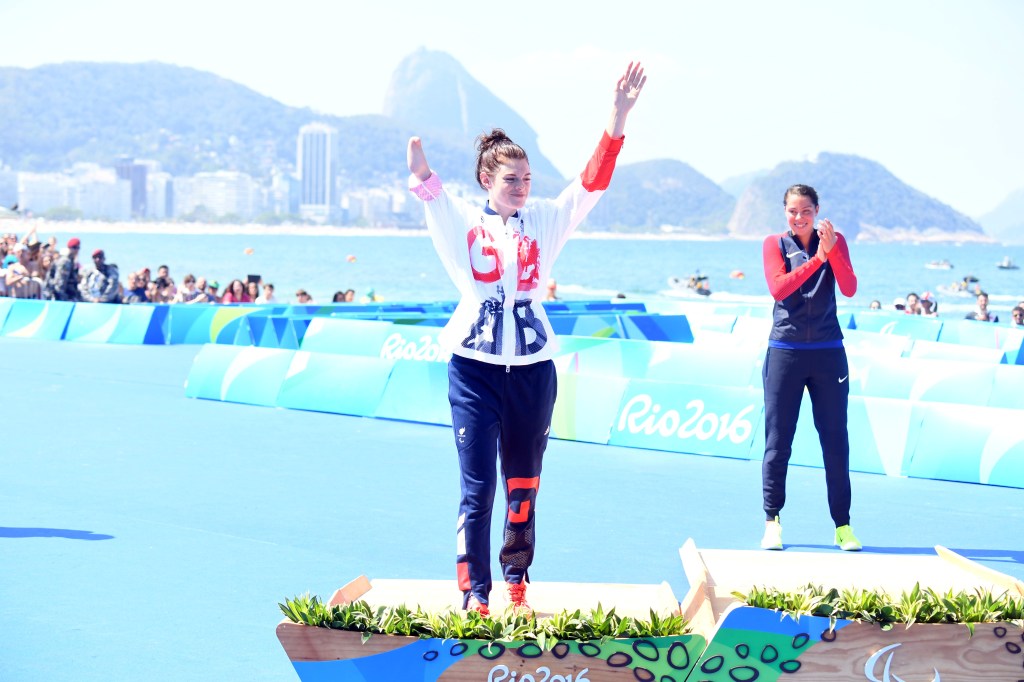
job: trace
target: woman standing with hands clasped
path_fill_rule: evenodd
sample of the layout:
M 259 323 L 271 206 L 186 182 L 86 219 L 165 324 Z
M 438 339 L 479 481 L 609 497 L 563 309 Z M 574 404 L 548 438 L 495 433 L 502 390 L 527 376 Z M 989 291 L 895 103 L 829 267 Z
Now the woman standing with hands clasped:
M 836 285 L 844 296 L 853 297 L 858 286 L 845 239 L 826 218 L 814 225 L 819 211 L 818 195 L 812 187 L 794 184 L 783 196 L 789 231 L 767 237 L 763 243 L 764 270 L 770 292 L 775 301 L 772 327 L 763 368 L 766 443 L 762 469 L 763 497 L 766 524 L 761 548 L 780 551 L 783 547 L 779 514 L 785 502 L 786 476 L 804 388 L 811 398 L 813 419 L 822 448 L 830 513 L 836 527 L 834 543 L 847 552 L 862 549 L 850 525 L 851 488 L 849 472 L 849 443 L 847 427 L 849 384 L 849 369 L 837 314 Z
M 535 514 L 543 454 L 546 447 L 556 393 L 556 377 L 552 360 L 558 344 L 541 302 L 555 260 L 571 234 L 593 208 L 609 184 L 623 139 L 625 122 L 647 80 L 640 64 L 631 63 L 616 84 L 610 121 L 586 168 L 556 199 L 535 201 L 526 206 L 532 176 L 526 152 L 497 128 L 479 137 L 475 179 L 488 196 L 483 206 L 449 195 L 429 166 L 419 137 L 409 139 L 408 160 L 411 190 L 425 203 L 427 227 L 441 261 L 460 294 L 460 301 L 439 339 L 452 353 L 449 369 L 449 398 L 461 474 L 461 497 L 457 530 L 457 576 L 465 608 L 488 616 L 491 586 L 490 557 L 490 521 L 497 481 L 496 459 L 500 459 L 501 478 L 507 503 L 500 560 L 511 606 L 528 610 L 525 593 L 535 546 Z

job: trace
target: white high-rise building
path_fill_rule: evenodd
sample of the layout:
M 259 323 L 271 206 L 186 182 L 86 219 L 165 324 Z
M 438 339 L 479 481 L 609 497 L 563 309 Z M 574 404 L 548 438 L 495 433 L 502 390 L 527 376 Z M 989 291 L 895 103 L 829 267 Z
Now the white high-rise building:
M 260 194 L 258 186 L 248 174 L 234 171 L 218 171 L 214 172 L 199 173 L 194 176 L 193 197 L 194 204 L 204 206 L 217 216 L 233 215 L 243 218 L 252 218 L 258 206 Z
M 311 123 L 300 128 L 297 145 L 297 168 L 301 186 L 299 210 L 301 216 L 322 222 L 332 217 L 338 205 L 335 195 L 334 187 L 337 141 L 337 130 L 323 123 Z

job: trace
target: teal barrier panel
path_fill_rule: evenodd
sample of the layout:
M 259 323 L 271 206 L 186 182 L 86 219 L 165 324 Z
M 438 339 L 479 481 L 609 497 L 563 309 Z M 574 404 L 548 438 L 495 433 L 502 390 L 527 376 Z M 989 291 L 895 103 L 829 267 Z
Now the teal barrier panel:
M 252 328 L 253 324 L 248 318 L 241 318 L 240 322 L 236 329 L 235 335 L 232 344 L 242 346 L 257 345 L 256 340 L 257 337 Z M 260 327 L 266 322 L 261 318 L 257 318 L 256 326 Z
M 61 340 L 64 336 L 67 325 L 74 308 L 75 303 L 60 301 L 44 301 L 28 299 L 12 299 L 13 303 L 7 315 L 2 332 L 3 336 L 52 340 Z
M 761 351 L 730 348 L 699 347 L 689 344 L 609 339 L 605 343 L 583 347 L 563 346 L 563 351 L 572 351 L 572 360 L 560 357 L 555 364 L 562 370 L 586 375 L 617 376 L 626 378 L 701 385 L 744 387 L 751 386 L 751 366 L 761 360 Z M 760 386 L 760 375 L 756 379 Z
M 313 318 L 305 332 L 300 349 L 306 351 L 398 359 L 447 362 L 448 356 L 442 349 L 437 339 L 440 329 L 436 327 L 427 327 L 416 325 L 403 325 L 377 321 L 330 318 Z
M 849 401 L 848 420 L 851 471 L 899 476 L 903 475 L 910 452 L 917 441 L 920 416 L 914 414 L 914 404 L 906 400 L 852 396 Z M 806 393 L 802 401 L 790 462 L 794 465 L 823 468 L 821 445 L 814 425 L 811 402 Z M 756 435 L 752 448 L 751 459 L 763 460 L 765 441 L 763 427 Z
M 554 315 L 549 318 L 555 333 L 560 336 L 570 335 L 575 336 L 591 336 L 601 338 L 623 338 L 624 334 L 619 324 L 618 317 L 613 315 L 589 314 L 578 315 L 574 314 Z
M 1015 331 L 1007 325 L 961 319 L 954 319 L 944 321 L 941 333 L 938 340 L 945 343 L 992 348 L 1001 348 L 1008 333 Z
M 277 405 L 278 390 L 291 364 L 294 351 L 244 346 L 205 344 L 197 355 L 186 382 L 185 395 L 189 397 L 266 406 Z
M 735 336 L 747 342 L 755 342 L 765 348 L 773 325 L 773 319 L 768 317 L 739 316 L 733 326 L 731 333 Z
M 919 408 L 923 413 L 920 438 L 913 451 L 907 475 L 913 477 L 988 484 L 1024 488 L 1024 431 L 1021 427 L 1020 411 L 965 405 L 923 404 Z
M 851 322 L 847 327 L 857 330 L 908 337 L 915 340 L 938 341 L 944 323 L 940 319 L 887 311 L 863 311 L 851 316 Z
M 736 315 L 715 314 L 713 315 L 689 315 L 688 318 L 689 323 L 694 332 L 695 337 L 699 337 L 702 332 L 722 332 L 732 334 L 737 319 Z
M 281 331 L 281 341 L 282 347 L 293 348 L 300 348 L 307 329 L 311 322 L 311 318 L 305 317 L 288 317 L 289 325 L 290 329 Z
M 1006 364 L 1006 354 L 999 348 L 989 348 L 940 342 L 915 341 L 909 352 L 908 356 L 914 358 L 923 358 L 939 360 L 949 360 L 993 365 Z
M 166 343 L 165 310 L 149 305 L 129 305 L 94 303 L 75 303 L 64 336 L 65 340 L 83 342 L 125 344 L 161 344 Z
M 168 306 L 169 330 L 168 342 L 172 344 L 198 344 L 215 343 L 234 344 L 239 331 L 241 318 L 248 316 L 260 309 L 253 306 L 226 306 L 173 304 Z
M 988 403 L 994 386 L 996 370 L 1001 365 L 980 365 L 976 363 L 910 358 L 874 358 L 858 355 L 850 355 L 850 370 L 851 394 L 865 396 L 895 398 L 918 401 L 977 404 L 984 405 Z
M 992 407 L 1024 410 L 1024 366 L 1016 365 L 999 365 L 994 368 L 993 383 L 987 406 Z
M 358 357 L 325 353 L 312 353 L 300 350 L 292 352 L 294 356 L 278 392 L 277 403 L 281 407 L 359 416 L 374 416 L 395 361 L 371 357 Z
M 867 332 L 859 330 L 845 329 L 843 333 L 844 337 L 844 345 L 847 350 L 848 354 L 862 354 L 874 357 L 900 357 L 909 351 L 913 343 L 908 337 L 896 335 L 881 334 L 876 332 Z
M 616 419 L 612 423 L 609 444 L 704 455 L 748 459 L 755 433 L 762 428 L 763 401 L 760 392 L 751 389 L 692 385 L 639 380 L 632 380 L 626 385 Z
M 4 297 L 0 297 L 0 330 L 2 330 L 8 315 L 16 299 Z
M 609 442 L 611 427 L 617 417 L 622 396 L 630 380 L 621 377 L 591 376 L 560 372 L 558 376 L 558 393 L 551 422 L 551 435 L 558 439 L 605 444 Z
M 384 418 L 440 425 L 451 426 L 451 416 L 448 398 L 448 367 L 446 363 L 409 360 L 396 360 L 373 417 Z
M 693 334 L 685 315 L 659 315 L 633 314 L 618 316 L 619 323 L 626 339 L 640 339 L 652 341 L 667 341 L 683 343 L 693 343 Z
M 1007 364 L 1024 365 L 1024 328 L 1015 326 L 1002 329 L 996 338 L 1001 341 L 1000 348 L 1004 352 Z

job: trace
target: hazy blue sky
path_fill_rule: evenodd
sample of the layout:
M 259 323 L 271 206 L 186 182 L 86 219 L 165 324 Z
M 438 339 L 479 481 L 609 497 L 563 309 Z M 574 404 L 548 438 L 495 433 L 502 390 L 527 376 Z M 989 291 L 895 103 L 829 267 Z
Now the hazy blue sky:
M 253 2 L 114 0 L 0 0 L 0 65 L 28 67 L 66 61 L 167 62 L 212 72 L 284 102 L 342 116 L 380 112 L 392 71 L 401 59 L 420 46 L 449 52 L 477 79 L 521 114 L 538 133 L 541 149 L 566 176 L 582 165 L 606 121 L 613 83 L 630 58 L 643 60 L 651 80 L 628 125 L 622 163 L 663 157 L 683 160 L 716 182 L 826 150 L 859 155 L 880 162 L 903 181 L 974 217 L 987 212 L 1024 183 L 1024 3 L 1018 0 L 695 1 L 633 0 L 621 3 L 548 1 L 490 2 L 401 0 Z

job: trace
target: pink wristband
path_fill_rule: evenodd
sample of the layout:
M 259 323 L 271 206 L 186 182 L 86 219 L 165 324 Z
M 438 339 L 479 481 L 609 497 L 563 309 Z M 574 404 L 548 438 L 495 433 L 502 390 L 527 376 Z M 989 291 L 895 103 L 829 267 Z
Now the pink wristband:
M 414 193 L 420 200 L 427 201 L 431 201 L 441 194 L 442 184 L 440 177 L 436 173 L 432 172 L 429 178 L 418 185 L 414 187 L 410 187 L 410 191 Z

